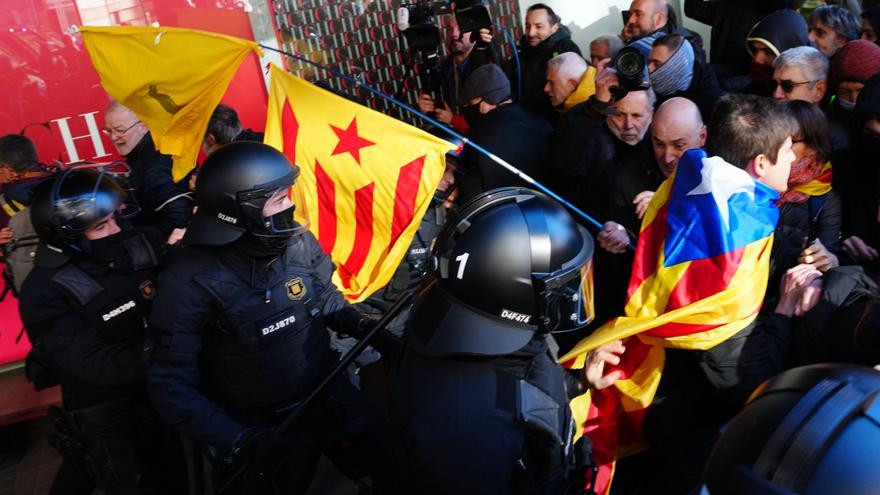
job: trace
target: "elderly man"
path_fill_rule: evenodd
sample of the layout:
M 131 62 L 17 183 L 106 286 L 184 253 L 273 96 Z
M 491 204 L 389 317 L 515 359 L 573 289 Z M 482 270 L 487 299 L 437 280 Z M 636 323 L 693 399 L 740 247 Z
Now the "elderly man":
M 551 142 L 553 183 L 563 195 L 580 208 L 601 218 L 612 219 L 630 230 L 637 230 L 639 221 L 632 206 L 635 196 L 642 191 L 655 189 L 664 178 L 654 163 L 648 134 L 651 124 L 656 96 L 650 88 L 632 91 L 618 101 L 612 99 L 610 88 L 620 84 L 616 72 L 609 68 L 601 68 L 596 78 L 596 94 L 560 117 Z M 595 263 L 595 277 L 597 286 L 603 287 L 603 291 L 597 291 L 595 303 L 597 314 L 595 321 L 602 322 L 621 311 L 632 258 L 612 255 L 597 249 Z
M 160 154 L 156 149 L 148 129 L 131 110 L 114 100 L 106 109 L 104 132 L 108 135 L 119 154 L 124 157 L 131 170 L 130 181 L 134 198 L 142 211 L 135 219 L 136 226 L 155 227 L 163 238 L 167 238 L 175 228 L 184 228 L 192 214 L 193 205 L 187 189 L 187 181 L 174 182 L 172 178 L 172 161 L 171 156 Z
M 549 96 L 552 106 L 562 112 L 568 111 L 576 105 L 585 101 L 595 92 L 595 86 L 596 68 L 588 66 L 586 62 L 581 56 L 571 52 L 566 52 L 555 57 L 548 62 L 547 75 L 544 91 Z
M 590 65 L 596 68 L 601 60 L 612 58 L 623 48 L 623 42 L 617 35 L 609 34 L 602 34 L 590 42 Z
M 551 122 L 555 122 L 557 114 L 543 89 L 546 83 L 547 64 L 550 59 L 559 54 L 567 52 L 581 53 L 578 47 L 571 39 L 569 30 L 561 24 L 561 19 L 549 6 L 540 3 L 530 6 L 527 10 L 525 24 L 525 32 L 520 42 L 520 67 L 518 75 L 516 63 L 510 60 L 507 65 L 508 76 L 515 86 L 521 81 L 521 90 L 514 89 L 513 94 L 521 93 L 520 104 L 530 111 L 542 115 Z
M 682 97 L 674 97 L 661 104 L 655 112 L 651 130 L 651 143 L 658 168 L 664 178 L 673 173 L 680 157 L 686 150 L 704 147 L 707 137 L 707 130 L 698 108 L 694 102 Z M 609 221 L 597 238 L 601 247 L 612 253 L 623 253 L 629 240 L 624 228 L 614 221 Z M 632 202 L 636 216 L 642 218 L 654 193 L 654 189 L 642 191 L 636 194 Z M 621 179 L 627 179 L 623 172 Z

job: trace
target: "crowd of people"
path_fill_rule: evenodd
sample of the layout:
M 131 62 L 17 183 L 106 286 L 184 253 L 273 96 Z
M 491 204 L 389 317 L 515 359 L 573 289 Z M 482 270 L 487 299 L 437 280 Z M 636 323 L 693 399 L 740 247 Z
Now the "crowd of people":
M 19 298 L 22 320 L 33 345 L 27 372 L 37 388 L 61 384 L 63 406 L 57 410 L 64 459 L 51 493 L 179 493 L 226 488 L 237 493 L 305 493 L 323 454 L 364 493 L 589 493 L 595 481 L 589 437 L 575 438 L 568 400 L 625 379 L 616 366 L 627 359 L 626 342 L 616 341 L 591 350 L 583 371 L 563 370 L 558 357 L 609 319 L 623 315 L 640 227 L 657 192 L 687 150 L 701 149 L 777 192 L 778 213 L 762 310 L 750 325 L 710 350 L 668 350 L 662 380 L 643 421 L 647 450 L 618 462 L 612 493 L 695 493 L 720 432 L 762 382 L 787 369 L 814 363 L 839 362 L 873 366 L 880 362 L 877 276 L 880 270 L 880 47 L 877 43 L 880 1 L 834 2 L 803 13 L 803 0 L 684 2 L 684 14 L 712 27 L 708 54 L 699 35 L 680 26 L 666 0 L 633 0 L 620 33 L 599 36 L 589 44 L 587 60 L 552 7 L 537 3 L 526 10 L 517 61 L 499 60 L 491 28 L 463 34 L 452 16 L 445 23 L 448 56 L 440 66 L 441 87 L 419 95 L 418 107 L 603 222 L 592 232 L 558 204 L 471 146 L 447 155 L 446 172 L 397 272 L 388 285 L 361 304 L 349 304 L 332 282 L 334 266 L 297 210 L 306 204 L 297 192 L 301 167 L 262 142 L 262 134 L 243 127 L 234 109 L 220 104 L 211 116 L 203 144 L 206 160 L 183 181 L 172 181 L 172 158 L 157 152 L 149 130 L 133 111 L 114 101 L 104 113 L 104 130 L 125 163 L 60 167 L 41 164 L 33 144 L 23 135 L 0 136 L 0 199 L 6 282 Z M 302 406 L 356 340 L 377 334 L 352 367 Z M 625 82 L 615 59 L 624 49 L 641 56 L 647 79 Z M 419 290 L 418 298 L 381 330 L 375 324 L 402 296 Z M 378 358 L 385 378 L 369 384 L 355 372 Z M 296 425 L 279 429 L 287 416 L 305 406 Z

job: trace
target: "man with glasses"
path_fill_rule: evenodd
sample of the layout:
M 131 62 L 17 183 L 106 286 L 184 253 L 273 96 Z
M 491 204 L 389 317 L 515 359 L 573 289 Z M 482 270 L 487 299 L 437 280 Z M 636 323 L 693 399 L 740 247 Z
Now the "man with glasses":
M 821 105 L 825 97 L 828 87 L 827 81 L 829 69 L 829 59 L 817 49 L 809 46 L 800 46 L 784 51 L 775 59 L 773 77 L 768 83 L 768 88 L 773 98 L 777 100 L 800 100 L 816 105 Z M 846 148 L 849 144 L 849 140 L 846 130 L 838 123 L 829 119 L 831 134 L 832 148 L 835 152 Z
M 133 111 L 115 101 L 107 107 L 103 132 L 110 137 L 112 143 L 120 155 L 124 157 L 131 170 L 130 182 L 133 188 L 132 195 L 143 212 L 134 220 L 137 226 L 155 227 L 163 238 L 168 238 L 174 229 L 185 227 L 192 213 L 192 202 L 189 196 L 186 179 L 176 183 L 172 179 L 172 160 L 170 156 L 159 153 L 156 149 L 148 128 L 138 118 Z

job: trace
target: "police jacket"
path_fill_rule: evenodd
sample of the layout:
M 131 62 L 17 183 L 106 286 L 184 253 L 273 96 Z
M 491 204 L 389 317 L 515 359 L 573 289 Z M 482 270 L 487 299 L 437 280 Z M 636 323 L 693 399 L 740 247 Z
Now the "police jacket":
M 231 446 L 242 431 L 248 417 L 291 404 L 307 395 L 326 374 L 331 363 L 325 321 L 335 330 L 353 335 L 361 318 L 348 304 L 332 283 L 333 265 L 310 232 L 292 239 L 280 257 L 257 259 L 242 253 L 235 244 L 213 248 L 190 246 L 182 248 L 177 259 L 161 276 L 160 283 L 164 288 L 154 304 L 151 321 L 159 337 L 148 375 L 150 395 L 166 422 L 196 441 L 223 448 Z
M 565 460 L 571 422 L 562 369 L 557 364 L 547 336 L 536 336 L 526 347 L 509 356 L 472 357 L 460 356 L 435 357 L 417 353 L 413 348 L 407 347 L 394 381 L 390 410 L 395 465 L 400 493 L 447 494 L 564 493 Z
M 61 384 L 64 406 L 70 410 L 91 406 L 110 399 L 147 395 L 142 387 L 146 372 L 143 350 L 149 311 L 156 292 L 157 251 L 145 235 L 134 232 L 119 234 L 119 252 L 126 254 L 109 262 L 83 256 L 69 258 L 39 251 L 33 268 L 22 287 L 20 302 L 20 314 L 33 347 L 28 366 L 36 366 L 50 375 L 42 377 Z
M 162 237 L 167 238 L 173 229 L 186 226 L 192 214 L 193 203 L 189 197 L 186 179 L 176 183 L 172 180 L 172 158 L 157 151 L 149 133 L 124 157 L 131 170 L 130 180 L 134 196 L 142 211 L 135 220 L 137 226 L 157 226 Z

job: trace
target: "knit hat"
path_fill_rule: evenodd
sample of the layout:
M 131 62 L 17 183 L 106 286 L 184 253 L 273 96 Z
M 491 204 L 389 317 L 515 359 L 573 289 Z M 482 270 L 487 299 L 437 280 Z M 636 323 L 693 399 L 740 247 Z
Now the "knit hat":
M 475 98 L 480 97 L 488 103 L 495 105 L 511 97 L 511 89 L 510 84 L 506 76 L 500 67 L 494 64 L 488 64 L 475 69 L 465 81 L 458 102 L 459 105 L 467 105 L 469 101 Z
M 694 59 L 695 57 L 693 48 L 689 41 L 685 39 L 677 50 L 672 55 L 668 60 L 658 67 L 650 75 L 651 85 L 657 94 L 665 96 L 669 96 L 688 89 L 693 79 L 694 68 Z
M 880 73 L 878 73 L 868 79 L 864 87 L 859 94 L 855 109 L 855 114 L 863 116 L 880 116 Z
M 760 42 L 764 44 L 777 56 L 788 49 L 800 46 L 810 46 L 809 33 L 808 27 L 803 17 L 792 9 L 782 9 L 774 12 L 764 18 L 756 24 L 746 38 L 746 46 L 750 56 L 754 57 L 751 42 Z
M 880 46 L 865 40 L 854 40 L 847 43 L 835 53 L 831 60 L 831 65 L 829 75 L 829 81 L 832 88 L 836 87 L 839 83 L 848 81 L 857 82 L 865 82 L 872 76 L 880 71 Z

